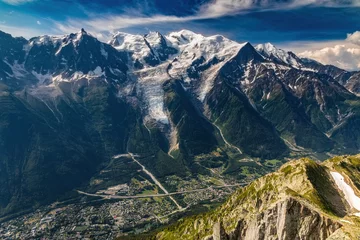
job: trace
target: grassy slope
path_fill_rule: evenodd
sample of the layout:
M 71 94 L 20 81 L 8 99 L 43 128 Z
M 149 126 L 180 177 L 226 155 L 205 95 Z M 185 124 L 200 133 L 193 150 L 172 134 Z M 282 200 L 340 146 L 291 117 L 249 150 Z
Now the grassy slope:
M 263 211 L 275 203 L 289 197 L 292 197 L 306 204 L 312 208 L 333 219 L 337 220 L 345 216 L 348 206 L 341 197 L 341 193 L 337 191 L 333 181 L 329 174 L 331 168 L 349 175 L 349 177 L 356 186 L 359 184 L 360 176 L 360 155 L 352 157 L 343 157 L 331 159 L 321 165 L 308 159 L 303 159 L 285 164 L 279 171 L 267 175 L 255 181 L 246 187 L 240 189 L 228 199 L 228 201 L 214 211 L 180 220 L 177 224 L 167 227 L 157 234 L 157 239 L 199 239 L 212 234 L 212 226 L 221 219 L 226 230 L 230 231 L 234 230 L 238 221 L 243 218 L 248 218 L 252 215 Z M 360 224 L 358 225 L 357 219 L 351 218 L 355 225 L 346 225 L 343 230 L 351 234 L 357 234 L 359 230 Z
M 275 158 L 283 155 L 287 152 L 287 148 L 272 125 L 268 121 L 261 117 L 257 111 L 253 109 L 253 108 L 244 95 L 224 80 L 221 85 L 211 91 L 207 101 L 212 114 L 212 119 L 222 130 L 227 140 L 238 147 L 243 150 L 243 152 L 255 157 L 268 158 Z M 223 80 L 220 76 L 218 81 Z

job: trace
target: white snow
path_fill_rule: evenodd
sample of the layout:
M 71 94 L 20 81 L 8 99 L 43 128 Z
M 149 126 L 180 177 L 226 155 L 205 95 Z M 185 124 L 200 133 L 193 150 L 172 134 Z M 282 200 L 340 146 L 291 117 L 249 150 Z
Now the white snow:
M 74 35 L 58 35 L 60 36 L 52 35 L 54 36 L 45 35 L 37 37 L 30 39 L 29 44 L 25 46 L 24 45 L 24 50 L 28 53 L 31 49 L 33 46 L 38 45 L 38 46 L 43 45 L 51 45 L 55 48 L 57 48 L 55 55 L 58 55 L 64 47 L 70 44 L 72 44 L 76 47 L 81 41 L 83 36 L 88 34 L 86 32 L 80 31 Z
M 19 64 L 17 60 L 12 65 L 10 64 L 5 60 L 2 61 L 7 64 L 11 69 L 13 73 L 14 74 L 7 74 L 10 76 L 18 78 L 24 78 L 27 73 L 27 71 L 25 69 L 24 64 Z
M 97 78 L 105 76 L 105 73 L 100 66 L 97 66 L 94 70 L 90 71 L 86 74 L 82 73 L 84 72 L 78 71 L 74 72 L 71 76 L 66 76 L 63 74 L 61 74 L 54 76 L 51 78 L 53 82 L 67 82 L 76 81 L 82 79 L 86 79 L 89 81 L 95 78 Z M 46 77 L 44 76 L 38 75 L 39 78 Z
M 37 37 L 31 39 L 29 44 L 31 47 L 35 45 L 48 45 L 50 44 L 55 46 L 60 43 L 61 43 L 63 39 L 66 36 L 54 36 L 45 35 Z
M 167 115 L 165 111 L 164 102 L 164 92 L 162 86 L 164 82 L 170 78 L 166 71 L 168 63 L 163 64 L 152 68 L 147 68 L 134 72 L 134 74 L 138 79 L 138 83 L 137 81 L 138 86 L 142 93 L 147 106 L 149 117 L 167 125 L 169 122 Z
M 344 178 L 340 173 L 336 172 L 330 172 L 330 173 L 339 189 L 343 192 L 346 200 L 352 208 L 357 209 L 355 210 L 360 211 L 360 198 L 357 196 L 356 195 L 352 187 L 345 182 Z M 360 212 L 353 214 L 360 217 Z
M 278 64 L 272 63 L 262 63 L 262 65 L 266 66 L 266 67 L 275 71 L 276 72 L 280 70 L 289 70 L 290 68 L 286 66 Z
M 105 45 L 101 44 L 101 48 L 100 49 L 102 56 L 104 56 L 107 60 L 108 58 L 108 54 L 106 50 L 105 51 L 104 46 Z
M 243 44 L 238 43 L 230 40 L 220 35 L 216 35 L 208 37 L 203 36 L 198 34 L 194 34 L 187 37 L 191 40 L 189 42 L 179 41 L 179 33 L 181 36 L 181 32 L 176 34 L 172 32 L 167 38 L 173 45 L 180 49 L 181 53 L 179 59 L 188 61 L 197 59 L 203 56 L 206 60 L 210 60 L 216 57 L 220 59 L 236 54 Z
M 40 85 L 44 84 L 47 80 L 53 81 L 51 80 L 53 79 L 51 74 L 47 73 L 49 74 L 40 74 L 34 71 L 32 71 L 32 73 L 38 80 Z
M 196 79 L 199 83 L 196 91 L 199 100 L 203 101 L 210 90 L 212 89 L 214 80 L 222 66 L 229 60 L 238 53 L 238 52 L 244 45 L 230 40 L 220 35 L 206 37 L 187 30 L 182 30 L 178 32 L 173 32 L 166 36 L 162 36 L 157 32 L 151 32 L 145 36 L 128 34 L 126 33 L 118 32 L 109 43 L 119 50 L 126 50 L 132 52 L 132 58 L 139 61 L 143 64 L 144 68 L 140 70 L 131 69 L 131 74 L 135 76 L 140 94 L 145 100 L 148 113 L 150 118 L 166 124 L 170 124 L 164 108 L 164 93 L 162 89 L 162 84 L 167 80 L 172 79 L 183 79 L 185 83 L 189 84 L 196 80 L 189 77 L 187 71 L 192 65 L 194 61 L 201 59 L 205 65 L 216 58 L 219 62 L 213 64 L 206 70 L 200 73 L 200 79 Z M 177 49 L 178 53 L 171 56 L 165 61 L 154 67 L 147 65 L 143 58 L 153 53 L 157 58 L 158 54 L 157 51 L 164 39 L 167 46 Z M 167 69 L 171 63 L 171 69 Z
M 188 44 L 194 40 L 203 38 L 204 37 L 200 34 L 197 34 L 191 31 L 187 30 L 182 30 L 178 32 L 173 32 L 168 35 L 167 38 L 173 43 L 175 43 L 175 45 L 181 45 Z
M 270 58 L 272 56 L 276 58 L 282 62 L 295 68 L 299 68 L 301 67 L 301 63 L 299 63 L 297 59 L 292 56 L 287 52 L 281 49 L 276 48 L 275 46 L 270 43 L 266 43 L 264 44 L 260 44 L 255 47 L 257 51 L 261 54 L 266 58 Z
M 141 35 L 134 35 L 126 33 L 120 32 L 118 32 L 109 43 L 110 44 L 114 46 L 117 50 L 126 50 L 131 52 L 132 53 L 132 57 L 134 60 L 138 60 L 143 64 L 145 64 L 144 60 L 143 62 L 144 57 L 149 56 L 151 53 L 151 49 L 147 46 L 145 37 Z M 149 41 L 154 44 L 157 44 L 157 42 L 154 38 L 153 34 L 151 34 L 150 37 Z
M 96 76 L 100 76 L 104 74 L 104 72 L 103 72 L 101 67 L 99 66 L 98 66 L 92 71 L 91 75 L 92 74 Z
M 212 67 L 202 73 L 202 78 L 205 80 L 203 80 L 198 92 L 198 99 L 203 102 L 205 99 L 207 95 L 211 90 L 213 87 L 214 81 L 217 76 L 219 71 L 223 65 L 224 64 L 219 64 Z
M 230 40 L 220 35 L 216 35 L 208 37 L 185 30 L 171 33 L 165 38 L 172 44 L 172 46 L 178 49 L 180 53 L 176 58 L 177 60 L 172 63 L 172 67 L 169 72 L 173 78 L 182 78 L 189 82 L 192 80 L 187 75 L 186 70 L 189 69 L 194 61 L 203 58 L 205 64 L 214 59 L 218 59 L 219 63 L 215 64 L 207 70 L 203 72 L 200 78 L 201 82 L 198 93 L 198 97 L 200 101 L 204 101 L 205 97 L 212 88 L 214 80 L 222 66 L 229 60 L 236 55 L 245 44 L 240 44 Z
M 252 60 L 248 62 L 246 66 L 246 68 L 244 74 L 245 82 L 247 79 L 247 82 L 250 75 L 250 71 L 253 63 L 253 60 Z
M 125 50 L 131 52 L 133 60 L 137 60 L 145 66 L 148 64 L 144 60 L 144 58 L 153 54 L 158 58 L 159 56 L 158 51 L 161 46 L 162 40 L 165 40 L 166 44 L 171 48 L 171 42 L 169 41 L 158 32 L 151 32 L 145 35 L 135 35 L 121 32 L 117 32 L 113 37 L 108 43 L 110 44 L 118 50 Z
M 306 71 L 317 72 L 317 70 L 310 68 L 301 67 L 302 72 L 303 71 Z
M 269 100 L 271 95 L 271 92 L 269 92 L 266 97 L 267 100 Z
M 160 46 L 161 42 L 162 35 L 158 32 L 150 32 L 149 34 L 145 35 L 145 38 L 146 40 L 152 48 L 156 48 Z

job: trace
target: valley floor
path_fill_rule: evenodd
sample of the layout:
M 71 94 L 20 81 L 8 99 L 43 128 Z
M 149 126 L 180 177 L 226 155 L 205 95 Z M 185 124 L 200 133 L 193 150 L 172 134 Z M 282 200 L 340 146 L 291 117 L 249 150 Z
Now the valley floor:
M 114 156 L 114 160 L 130 159 L 140 166 L 140 172 L 145 173 L 148 177 L 141 180 L 133 179 L 130 184 L 120 184 L 92 193 L 78 190 L 79 198 L 71 204 L 67 203 L 54 203 L 53 205 L 41 208 L 34 212 L 1 224 L 0 229 L 0 239 L 15 239 L 19 238 L 26 239 L 48 238 L 55 239 L 66 239 L 78 237 L 86 237 L 100 239 L 108 239 L 117 236 L 144 233 L 185 216 L 207 211 L 222 202 L 240 186 L 246 185 L 248 183 L 229 179 L 225 179 L 219 176 L 206 176 L 200 175 L 196 178 L 180 178 L 176 176 L 170 176 L 159 180 L 137 160 L 137 155 L 132 153 Z

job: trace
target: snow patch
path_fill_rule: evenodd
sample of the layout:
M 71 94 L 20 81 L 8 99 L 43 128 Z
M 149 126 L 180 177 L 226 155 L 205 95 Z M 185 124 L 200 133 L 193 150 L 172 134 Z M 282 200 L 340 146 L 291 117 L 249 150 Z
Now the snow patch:
M 32 47 L 35 45 L 52 45 L 57 46 L 55 45 L 60 44 L 65 36 L 52 36 L 44 35 L 42 36 L 37 37 L 30 39 L 30 41 L 29 46 Z
M 104 49 L 104 45 L 102 44 L 101 43 L 101 48 L 100 49 L 102 56 L 104 56 L 107 60 L 108 58 L 108 52 Z
M 354 191 L 352 187 L 345 182 L 344 178 L 340 173 L 336 172 L 330 172 L 330 173 L 339 189 L 343 192 L 346 200 L 350 206 L 358 211 L 360 211 L 360 198 L 357 196 L 356 196 Z M 355 215 L 359 217 L 360 217 L 360 212 L 353 214 Z
M 269 92 L 266 97 L 267 100 L 269 100 L 271 95 L 271 92 Z
M 44 84 L 45 82 L 50 80 L 52 82 L 53 77 L 52 76 L 52 75 L 48 73 L 49 74 L 40 74 L 34 71 L 32 71 L 32 73 L 38 80 L 40 85 Z
M 276 72 L 280 70 L 289 70 L 290 68 L 286 66 L 278 64 L 272 63 L 263 63 L 261 64 L 268 68 L 274 70 Z
M 25 69 L 24 64 L 19 64 L 17 60 L 16 61 L 15 60 L 13 65 L 9 64 L 6 60 L 2 61 L 7 64 L 11 69 L 13 73 L 14 74 L 7 74 L 10 76 L 18 78 L 24 78 L 27 73 L 27 71 Z
M 105 75 L 105 73 L 100 66 L 98 66 L 92 71 L 90 71 L 86 74 L 82 73 L 84 72 L 78 71 L 74 72 L 71 76 L 65 76 L 62 74 L 56 75 L 58 76 L 53 76 L 52 79 L 55 82 L 67 82 L 76 81 L 82 79 L 87 79 L 88 81 L 95 78 L 104 77 Z
M 302 67 L 301 70 L 304 71 L 317 72 L 317 70 L 310 68 L 308 68 Z

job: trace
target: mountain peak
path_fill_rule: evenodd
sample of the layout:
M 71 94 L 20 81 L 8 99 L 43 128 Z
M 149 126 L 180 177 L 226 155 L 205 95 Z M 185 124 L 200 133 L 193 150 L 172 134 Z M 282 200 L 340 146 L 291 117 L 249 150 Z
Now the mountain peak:
M 41 36 L 35 37 L 30 39 L 29 41 L 29 45 L 31 46 L 38 45 L 50 45 L 48 44 L 56 45 L 56 44 L 61 42 L 64 37 L 65 36 L 57 36 L 43 35 Z
M 268 42 L 264 44 L 265 49 L 267 49 L 269 51 L 278 51 L 278 48 L 276 46 L 269 42 Z
M 144 37 L 149 44 L 153 46 L 154 45 L 158 45 L 164 42 L 165 40 L 163 36 L 160 32 L 155 31 L 155 32 L 152 31 L 150 32 L 144 36 Z
M 87 34 L 87 33 L 84 28 L 81 28 L 80 33 L 83 34 Z
M 160 32 L 156 31 L 150 31 L 149 33 L 145 34 L 145 38 L 152 37 L 162 37 L 162 34 Z
M 177 32 L 171 32 L 168 36 L 169 39 L 173 42 L 174 42 L 178 45 L 187 44 L 197 39 L 203 39 L 204 37 L 203 35 L 192 32 L 193 31 L 183 29 Z
M 257 50 L 263 53 L 264 56 L 265 54 L 265 57 L 270 57 L 271 55 L 276 56 L 280 54 L 284 54 L 285 52 L 284 50 L 280 49 L 279 49 L 269 42 L 268 42 L 264 44 L 260 44 L 255 47 L 256 49 Z
M 177 32 L 171 32 L 174 33 L 181 34 L 185 36 L 188 35 L 186 36 L 197 35 L 201 35 L 190 30 L 184 29 L 183 29 Z
M 301 67 L 301 61 L 294 53 L 283 50 L 268 42 L 269 43 L 261 44 L 257 45 L 255 48 L 261 55 L 267 59 L 291 66 L 297 68 Z
M 85 37 L 90 37 L 94 38 L 93 36 L 84 30 L 84 29 L 83 27 L 80 31 L 75 34 L 70 34 L 68 39 L 71 40 L 73 40 L 75 42 L 79 42 Z

